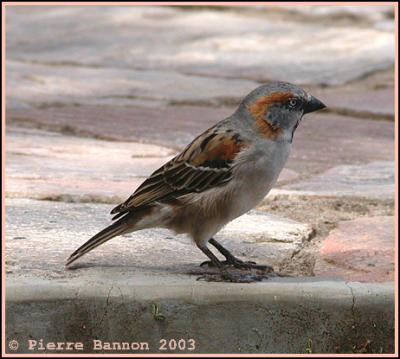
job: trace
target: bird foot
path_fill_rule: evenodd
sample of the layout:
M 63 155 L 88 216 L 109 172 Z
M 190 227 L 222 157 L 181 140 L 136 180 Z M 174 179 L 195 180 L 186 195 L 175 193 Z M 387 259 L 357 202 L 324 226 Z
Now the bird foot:
M 211 261 L 205 261 L 200 264 L 200 267 L 202 267 L 206 266 L 211 268 L 215 268 L 217 266 Z M 226 261 L 221 261 L 221 263 L 224 267 L 229 265 L 227 261 L 225 260 Z

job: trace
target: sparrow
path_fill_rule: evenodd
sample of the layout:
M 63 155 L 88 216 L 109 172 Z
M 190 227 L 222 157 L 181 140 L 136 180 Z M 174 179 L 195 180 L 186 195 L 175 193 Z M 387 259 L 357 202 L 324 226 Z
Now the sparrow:
M 139 230 L 156 227 L 168 228 L 178 234 L 187 233 L 196 245 L 209 259 L 209 264 L 218 268 L 226 279 L 234 281 L 227 268 L 252 269 L 267 271 L 273 271 L 272 267 L 240 260 L 212 237 L 229 222 L 249 211 L 262 201 L 274 185 L 289 156 L 295 131 L 304 115 L 327 107 L 322 102 L 297 86 L 286 82 L 271 82 L 255 89 L 242 100 L 234 113 L 196 137 L 183 151 L 154 172 L 141 184 L 127 200 L 112 209 L 114 223 L 96 234 L 70 255 L 66 264 L 68 266 L 85 254 L 114 237 Z M 227 260 L 222 261 L 209 249 L 208 244 L 216 248 Z

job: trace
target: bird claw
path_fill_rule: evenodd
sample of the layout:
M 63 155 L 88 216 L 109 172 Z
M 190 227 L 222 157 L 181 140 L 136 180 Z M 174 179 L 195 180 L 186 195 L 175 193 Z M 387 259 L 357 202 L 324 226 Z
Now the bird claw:
M 214 268 L 217 266 L 211 261 L 205 261 L 200 264 L 200 267 L 206 266 Z M 221 263 L 223 266 L 227 266 L 228 264 L 228 262 L 227 261 L 222 261 Z

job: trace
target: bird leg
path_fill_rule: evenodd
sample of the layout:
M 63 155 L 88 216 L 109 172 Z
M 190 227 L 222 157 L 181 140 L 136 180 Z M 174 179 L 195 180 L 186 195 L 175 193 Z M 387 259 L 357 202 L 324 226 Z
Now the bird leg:
M 264 271 L 273 272 L 273 267 L 266 265 L 259 265 L 254 262 L 248 261 L 250 262 L 245 262 L 237 258 L 228 250 L 213 238 L 208 241 L 226 258 L 226 261 L 221 262 L 211 253 L 215 257 L 219 263 L 219 265 L 232 266 L 239 269 L 256 269 Z M 209 255 L 210 261 L 203 262 L 200 266 L 207 265 L 215 266 L 215 264 Z
M 206 245 L 197 245 L 200 250 L 211 260 L 206 262 L 211 262 L 212 265 L 221 269 L 224 267 L 223 263 L 214 255 L 210 249 L 208 249 Z
M 208 249 L 206 245 L 197 245 L 200 250 L 208 257 L 210 258 L 210 262 L 211 262 L 213 266 L 217 267 L 220 270 L 222 278 L 225 280 L 233 282 L 243 282 L 242 277 L 228 272 L 226 266 L 214 255 L 210 249 Z M 248 280 L 245 281 L 248 282 Z

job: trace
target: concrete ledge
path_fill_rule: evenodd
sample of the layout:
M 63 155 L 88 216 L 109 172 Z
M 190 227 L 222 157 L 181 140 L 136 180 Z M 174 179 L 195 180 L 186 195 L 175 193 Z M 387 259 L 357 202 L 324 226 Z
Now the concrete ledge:
M 105 342 L 135 342 L 148 343 L 149 350 L 138 351 L 142 353 L 155 353 L 160 352 L 160 339 L 186 340 L 180 343 L 186 353 L 344 353 L 392 353 L 394 349 L 394 283 L 350 283 L 326 280 L 281 278 L 252 284 L 216 283 L 196 281 L 196 277 L 184 275 L 142 274 L 121 274 L 120 269 L 112 268 L 100 268 L 101 276 L 84 271 L 73 280 L 57 279 L 50 280 L 34 277 L 9 275 L 6 288 L 7 308 L 6 341 L 17 340 L 20 346 L 13 353 L 39 353 L 28 349 L 28 340 L 51 342 L 83 342 L 83 353 L 110 352 L 106 350 L 93 351 L 93 339 Z M 189 339 L 195 340 L 195 350 L 188 350 L 193 344 Z M 176 353 L 182 352 L 178 349 L 161 352 Z M 123 353 L 139 352 L 133 349 Z M 40 352 L 58 352 L 48 350 Z

